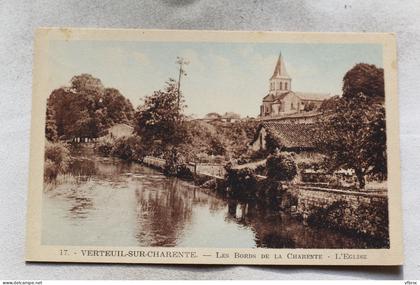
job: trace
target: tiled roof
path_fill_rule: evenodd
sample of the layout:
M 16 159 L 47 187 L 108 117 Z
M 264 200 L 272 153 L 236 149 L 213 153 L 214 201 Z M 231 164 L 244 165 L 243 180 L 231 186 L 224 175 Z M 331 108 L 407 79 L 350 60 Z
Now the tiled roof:
M 331 95 L 326 93 L 318 93 L 300 92 L 294 92 L 296 96 L 297 96 L 302 100 L 303 100 L 322 101 L 326 99 L 332 98 L 331 97 Z
M 297 124 L 289 123 L 291 124 L 286 124 L 279 122 L 272 121 L 268 121 L 262 123 L 261 127 L 265 128 L 268 133 L 272 135 L 273 138 L 279 142 L 279 144 L 287 148 L 314 148 L 314 124 Z
M 322 113 L 318 111 L 314 110 L 316 111 L 309 111 L 292 113 L 284 114 L 273 115 L 260 117 L 259 120 L 275 120 L 281 122 L 285 121 L 283 120 L 296 119 L 300 119 L 304 118 L 317 117 L 321 115 Z
M 290 93 L 294 93 L 290 91 L 285 92 L 280 94 L 273 95 L 275 94 L 270 94 L 266 95 L 263 99 L 263 101 L 267 102 L 267 101 L 271 102 L 274 101 L 278 101 L 284 99 L 285 96 Z

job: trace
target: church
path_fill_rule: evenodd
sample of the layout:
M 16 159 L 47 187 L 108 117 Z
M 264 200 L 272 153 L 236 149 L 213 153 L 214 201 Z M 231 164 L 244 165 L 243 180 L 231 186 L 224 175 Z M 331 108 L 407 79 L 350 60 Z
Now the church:
M 270 79 L 269 92 L 263 99 L 263 103 L 260 107 L 260 114 L 258 118 L 261 122 L 253 140 L 250 144 L 251 149 L 255 151 L 266 149 L 266 138 L 268 135 L 281 146 L 283 151 L 304 153 L 306 157 L 318 156 L 314 141 L 314 127 L 322 113 L 318 111 L 323 101 L 330 98 L 330 94 L 301 92 L 292 91 L 292 78 L 288 75 L 281 53 L 277 61 L 273 74 Z
M 263 102 L 260 108 L 260 118 L 270 118 L 277 117 L 310 111 L 316 111 L 324 100 L 330 98 L 330 94 L 320 93 L 296 92 L 292 90 L 292 79 L 287 72 L 281 53 L 280 52 L 273 74 L 269 80 L 269 93 L 263 98 Z

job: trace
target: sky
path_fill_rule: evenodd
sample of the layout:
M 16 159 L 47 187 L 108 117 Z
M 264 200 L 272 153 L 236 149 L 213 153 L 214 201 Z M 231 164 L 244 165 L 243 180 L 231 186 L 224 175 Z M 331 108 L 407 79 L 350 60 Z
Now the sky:
M 185 68 L 187 75 L 181 79 L 181 88 L 187 105 L 186 114 L 201 117 L 210 112 L 234 112 L 244 116 L 257 116 L 263 98 L 268 92 L 270 78 L 273 72 L 279 53 L 281 52 L 288 72 L 292 79 L 292 91 L 328 93 L 332 95 L 341 95 L 342 81 L 344 74 L 356 64 L 362 62 L 382 67 L 382 46 L 374 44 L 319 44 L 297 43 L 211 43 L 189 42 L 145 42 L 111 41 L 51 41 L 48 54 L 49 68 L 50 73 L 48 85 L 50 90 L 69 85 L 72 77 L 79 74 L 88 73 L 100 79 L 105 87 L 116 88 L 137 107 L 145 96 L 153 94 L 153 91 L 164 89 L 166 81 L 170 78 L 177 79 L 179 66 L 175 63 L 178 55 L 190 62 Z

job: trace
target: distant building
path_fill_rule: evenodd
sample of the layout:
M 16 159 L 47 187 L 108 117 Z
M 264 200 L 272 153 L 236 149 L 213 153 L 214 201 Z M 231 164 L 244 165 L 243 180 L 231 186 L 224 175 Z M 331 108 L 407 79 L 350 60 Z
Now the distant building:
M 230 123 L 238 121 L 241 119 L 240 115 L 233 112 L 227 112 L 223 115 L 221 115 L 215 112 L 213 112 L 206 114 L 201 120 L 207 122 L 228 122 Z
M 206 114 L 201 120 L 208 122 L 219 121 L 221 121 L 221 117 L 223 117 L 221 115 L 215 112 L 211 112 L 211 113 Z
M 240 120 L 241 119 L 239 114 L 238 114 L 231 112 L 226 112 L 222 117 L 221 115 L 221 120 L 225 122 L 235 122 Z
M 288 74 L 281 54 L 280 54 L 273 73 L 269 81 L 269 92 L 263 99 L 262 105 L 260 107 L 260 117 L 275 117 L 290 114 L 314 110 L 318 109 L 324 100 L 330 98 L 330 94 L 324 93 L 318 93 L 298 92 L 292 91 L 292 79 Z
M 120 138 L 126 136 L 131 136 L 133 133 L 134 129 L 133 127 L 123 123 L 119 124 L 117 124 L 113 126 L 108 129 L 108 136 L 112 138 Z

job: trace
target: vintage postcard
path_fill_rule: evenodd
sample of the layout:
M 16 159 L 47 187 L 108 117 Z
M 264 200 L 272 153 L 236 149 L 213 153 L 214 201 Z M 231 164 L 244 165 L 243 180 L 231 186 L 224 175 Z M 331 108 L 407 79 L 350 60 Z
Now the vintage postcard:
M 35 40 L 29 193 L 27 219 L 27 261 L 70 262 L 296 265 L 396 265 L 403 263 L 400 187 L 396 39 L 394 34 L 241 32 L 45 28 L 37 30 Z

